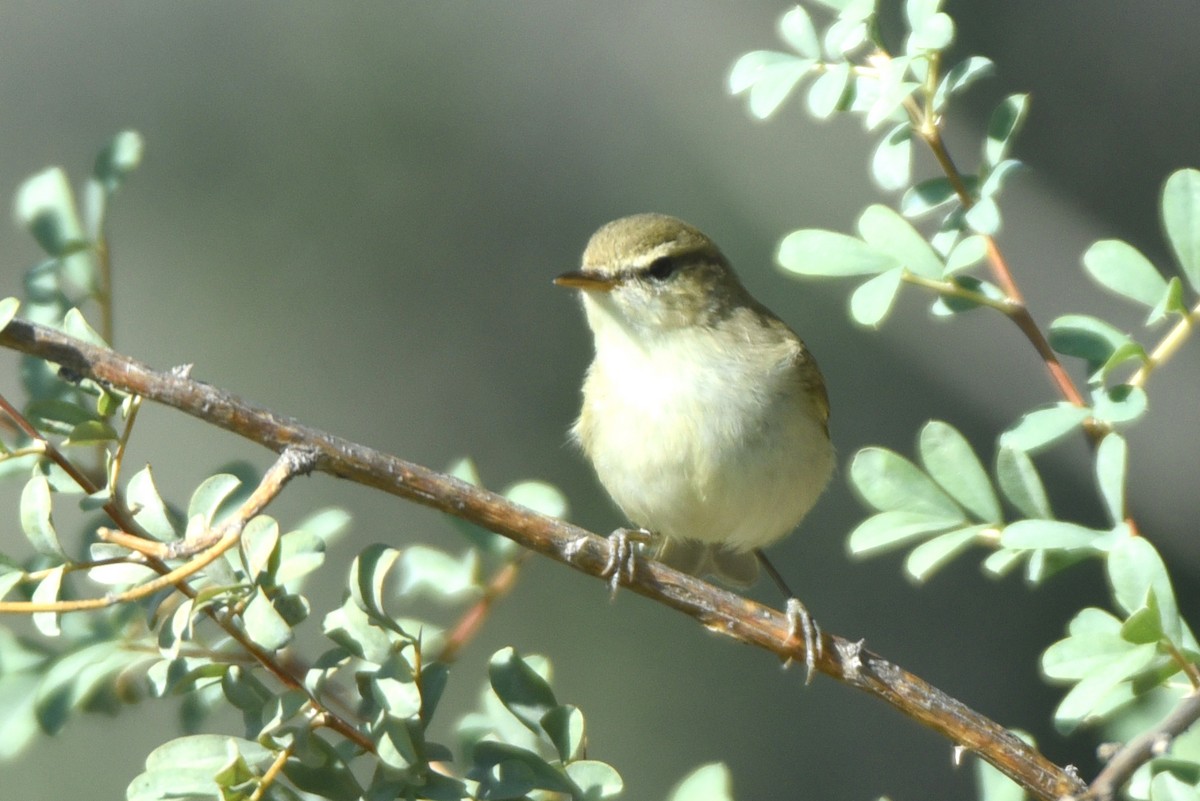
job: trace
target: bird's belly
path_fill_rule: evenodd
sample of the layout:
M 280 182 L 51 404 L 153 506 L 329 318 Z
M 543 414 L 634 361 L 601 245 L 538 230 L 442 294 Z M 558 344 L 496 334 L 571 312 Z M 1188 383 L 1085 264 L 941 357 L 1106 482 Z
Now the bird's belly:
M 813 506 L 832 470 L 832 451 L 822 422 L 809 399 L 793 397 L 764 385 L 765 378 L 731 372 L 697 376 L 664 370 L 649 371 L 632 382 L 626 363 L 623 382 L 594 395 L 596 408 L 590 409 L 593 429 L 583 442 L 606 489 L 632 522 L 668 537 L 724 544 L 741 551 L 763 546 L 785 536 Z

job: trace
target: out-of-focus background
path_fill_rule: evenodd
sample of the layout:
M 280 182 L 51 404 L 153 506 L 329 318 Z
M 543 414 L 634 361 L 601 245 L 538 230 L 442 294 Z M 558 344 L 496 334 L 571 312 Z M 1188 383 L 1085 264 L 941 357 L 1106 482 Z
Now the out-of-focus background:
M 788 4 L 755 0 L 475 3 L 20 3 L 0 11 L 0 189 L 52 163 L 83 176 L 96 149 L 123 127 L 142 132 L 147 157 L 112 209 L 117 348 L 159 367 L 194 361 L 195 376 L 336 433 L 438 468 L 469 453 L 493 488 L 534 476 L 558 483 L 572 499 L 572 519 L 601 532 L 623 523 L 566 439 L 591 343 L 575 300 L 549 280 L 574 265 L 589 234 L 607 219 L 651 209 L 685 217 L 718 240 L 752 289 L 805 337 L 827 375 L 843 472 L 797 536 L 773 549 L 774 556 L 827 630 L 858 639 L 1007 725 L 1032 730 L 1050 757 L 1092 771 L 1091 740 L 1059 737 L 1047 722 L 1060 693 L 1038 678 L 1037 657 L 1080 605 L 1105 602 L 1102 572 L 1085 565 L 1037 590 L 981 577 L 973 554 L 919 589 L 903 579 L 898 557 L 851 563 L 843 539 L 863 513 L 844 485 L 844 461 L 867 443 L 910 452 L 917 429 L 929 417 L 951 421 L 991 460 L 995 434 L 1032 406 L 1056 399 L 1032 350 L 1009 323 L 985 312 L 934 322 L 911 293 L 880 336 L 846 322 L 847 283 L 795 283 L 772 266 L 777 241 L 795 227 L 851 228 L 860 208 L 883 197 L 866 176 L 872 138 L 850 117 L 817 124 L 795 103 L 764 125 L 726 92 L 728 68 L 746 50 L 781 47 L 774 27 Z M 971 773 L 953 767 L 950 745 L 875 702 L 821 678 L 811 687 L 761 653 L 733 645 L 629 593 L 610 603 L 604 585 L 535 559 L 454 675 L 445 720 L 474 704 L 483 661 L 502 644 L 553 656 L 559 698 L 581 706 L 589 722 L 591 753 L 621 770 L 632 798 L 657 799 L 684 773 L 708 760 L 729 762 L 738 799 L 916 797 L 967 793 Z M 1042 324 L 1067 311 L 1093 312 L 1136 330 L 1141 314 L 1104 295 L 1081 273 L 1079 256 L 1095 238 L 1124 237 L 1167 264 L 1157 219 L 1158 190 L 1171 169 L 1200 165 L 1200 94 L 1194 92 L 1200 19 L 1191 0 L 949 2 L 962 52 L 989 55 L 1000 71 L 954 112 L 948 138 L 962 164 L 972 166 L 985 114 L 1004 93 L 1030 91 L 1033 108 L 1014 154 L 1034 168 L 1010 183 L 1000 243 Z M 1150 382 L 1151 417 L 1132 431 L 1132 509 L 1174 567 L 1183 609 L 1196 615 L 1197 453 L 1199 342 Z M 112 718 L 82 719 L 3 767 L 2 798 L 117 798 L 174 722 L 174 703 L 149 701 Z M 328 599 L 353 553 L 370 542 L 462 544 L 438 515 L 320 475 L 293 485 L 276 511 L 285 523 L 324 503 L 352 510 L 355 529 L 330 557 Z M 145 410 L 130 464 L 152 461 L 165 492 L 180 496 L 230 458 L 267 466 L 269 454 L 166 409 Z M 1043 459 L 1058 512 L 1088 523 L 1103 523 L 1079 442 Z M 14 225 L 0 232 L 9 295 L 39 253 Z M 5 356 L 0 387 L 13 394 L 18 380 Z M 13 512 L 2 543 L 19 538 Z

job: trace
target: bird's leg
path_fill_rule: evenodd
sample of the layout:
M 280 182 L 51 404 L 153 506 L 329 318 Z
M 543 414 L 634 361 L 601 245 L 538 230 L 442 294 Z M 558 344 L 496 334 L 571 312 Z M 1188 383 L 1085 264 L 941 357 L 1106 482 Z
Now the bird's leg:
M 805 661 L 807 669 L 806 684 L 811 684 L 816 671 L 817 660 L 822 654 L 822 634 L 819 626 L 803 604 L 790 589 L 780 574 L 761 549 L 756 549 L 754 552 L 764 570 L 786 598 L 785 612 L 788 622 L 789 641 L 799 639 L 803 640 L 805 648 Z
M 632 582 L 635 574 L 636 545 L 650 543 L 653 533 L 643 528 L 618 528 L 608 536 L 609 556 L 601 575 L 609 579 L 611 592 L 614 597 L 623 577 L 626 583 Z

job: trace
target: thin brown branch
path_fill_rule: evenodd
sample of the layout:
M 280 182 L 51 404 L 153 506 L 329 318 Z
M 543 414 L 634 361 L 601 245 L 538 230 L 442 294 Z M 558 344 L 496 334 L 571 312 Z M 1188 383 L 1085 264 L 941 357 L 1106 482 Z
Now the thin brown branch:
M 15 320 L 0 335 L 0 345 L 58 363 L 67 376 L 87 379 L 167 405 L 279 452 L 292 447 L 308 448 L 315 456 L 315 469 L 373 487 L 472 522 L 582 572 L 607 580 L 608 541 L 567 522 L 540 514 L 453 477 L 306 426 L 293 419 L 246 402 L 225 391 L 172 372 L 157 371 L 133 359 L 73 339 L 50 328 Z M 903 714 L 945 736 L 961 748 L 975 752 L 1037 798 L 1056 799 L 1084 791 L 1081 783 L 1007 730 L 897 666 L 843 638 L 825 634 L 819 671 L 887 702 Z M 802 644 L 791 638 L 785 614 L 654 562 L 641 562 L 629 587 L 634 592 L 690 616 L 715 632 L 768 651 L 784 659 L 804 659 Z
M 1143 733 L 1120 749 L 1106 765 L 1084 792 L 1073 797 L 1079 801 L 1111 801 L 1115 796 L 1117 790 L 1127 782 L 1138 768 L 1155 757 L 1164 754 L 1174 739 L 1186 731 L 1200 719 L 1200 693 L 1193 692 L 1184 698 L 1163 720 L 1159 725 Z
M 241 627 L 231 614 L 219 614 L 211 607 L 205 606 L 204 613 L 219 626 L 253 658 L 287 687 L 307 691 L 302 682 L 296 678 L 269 652 L 261 648 Z M 14 407 L 0 394 L 0 408 L 18 428 L 34 440 L 42 454 L 54 461 L 89 495 L 98 491 L 97 485 L 81 472 Z M 354 726 L 336 714 L 327 712 L 322 725 L 336 731 L 366 752 L 375 752 L 374 744 Z M 140 532 L 141 528 L 118 497 L 114 486 L 108 500 L 102 508 L 119 527 L 127 532 Z M 146 556 L 145 564 L 162 575 L 171 571 L 159 557 Z M 185 582 L 180 580 L 172 584 L 177 591 L 188 598 L 196 598 L 196 592 Z M 80 611 L 85 608 L 100 608 L 111 605 L 106 599 L 89 599 L 84 606 L 64 611 Z M 32 324 L 18 323 L 47 333 L 58 333 Z M 185 379 L 187 371 L 175 371 L 176 378 Z M 79 345 L 84 344 L 59 334 L 63 340 Z M 70 369 L 59 359 L 48 358 L 62 365 L 62 370 Z M 92 348 L 99 353 L 113 353 L 104 349 Z M 310 471 L 312 467 L 305 462 L 304 471 Z M 11 325 L 5 331 L 11 331 L 15 326 Z M 111 386 L 121 386 L 115 382 Z
M 252 494 L 228 519 L 192 540 L 180 543 L 178 555 L 168 547 L 162 558 L 199 554 L 199 556 L 146 582 L 134 586 L 121 592 L 97 598 L 50 602 L 0 601 L 0 614 L 26 614 L 43 612 L 66 613 L 104 608 L 141 599 L 173 585 L 178 585 L 220 557 L 238 542 L 246 524 L 274 499 L 290 479 L 299 473 L 308 471 L 309 458 L 292 448 L 282 453 Z
M 1028 309 L 1023 295 L 1009 267 L 993 237 L 984 234 L 988 265 L 992 276 L 1009 301 L 1007 309 L 1001 309 L 1017 326 L 1033 346 L 1044 363 L 1052 381 L 1067 401 L 1078 406 L 1087 405 L 1074 382 L 1064 368 Z M 913 130 L 930 149 L 958 198 L 964 210 L 970 210 L 977 202 L 947 148 L 936 119 L 928 115 L 910 96 L 904 104 L 913 124 Z M 1096 442 L 1103 432 L 1094 429 L 1089 425 L 1088 434 Z
M 515 583 L 521 567 L 531 554 L 531 551 L 520 551 L 514 558 L 504 564 L 492 577 L 488 582 L 481 597 L 462 615 L 446 637 L 444 645 L 437 657 L 437 661 L 445 663 L 453 662 L 464 647 L 474 638 L 493 609 L 497 601 L 507 595 Z
M 82 489 L 89 495 L 98 491 L 99 487 L 84 473 L 80 470 L 69 460 L 32 425 L 4 396 L 0 394 L 0 408 L 25 435 L 39 444 L 43 454 L 58 466 Z

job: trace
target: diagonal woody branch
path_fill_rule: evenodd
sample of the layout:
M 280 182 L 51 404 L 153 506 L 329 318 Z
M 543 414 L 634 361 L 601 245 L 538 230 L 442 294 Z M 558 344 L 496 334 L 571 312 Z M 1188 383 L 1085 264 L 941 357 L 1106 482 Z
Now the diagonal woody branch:
M 15 319 L 0 334 L 0 345 L 59 364 L 67 378 L 85 378 L 169 406 L 279 452 L 298 447 L 314 455 L 315 469 L 411 500 L 472 522 L 587 574 L 603 578 L 609 557 L 607 540 L 569 523 L 540 514 L 453 477 L 306 426 L 296 420 L 246 402 L 228 392 L 185 376 L 186 371 L 157 371 L 134 359 L 82 342 L 45 327 Z M 1037 798 L 1051 801 L 1083 792 L 1085 786 L 1070 772 L 1054 764 L 1004 728 L 899 667 L 841 637 L 825 634 L 818 669 L 831 677 L 874 696 L 989 762 Z M 628 586 L 632 591 L 684 613 L 714 632 L 769 651 L 786 660 L 803 660 L 803 644 L 790 638 L 788 621 L 782 613 L 655 562 L 643 562 Z

